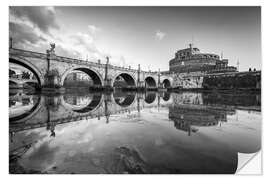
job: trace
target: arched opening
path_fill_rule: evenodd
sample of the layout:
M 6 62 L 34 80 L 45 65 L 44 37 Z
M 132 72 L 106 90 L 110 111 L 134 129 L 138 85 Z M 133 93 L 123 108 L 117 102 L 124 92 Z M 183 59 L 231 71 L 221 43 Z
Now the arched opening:
M 66 88 L 71 88 L 76 87 L 77 90 L 79 86 L 80 87 L 83 88 L 83 87 L 87 88 L 92 87 L 100 87 L 102 86 L 102 82 L 101 79 L 98 74 L 94 71 L 90 69 L 86 68 L 75 68 L 77 69 L 73 69 L 71 72 L 67 73 L 63 80 L 63 86 Z
M 149 104 L 153 103 L 155 101 L 156 97 L 156 93 L 146 93 L 145 100 L 146 103 Z
M 154 78 L 149 76 L 150 77 L 145 78 L 145 87 L 148 88 L 155 88 L 156 86 L 156 82 Z
M 166 88 L 170 88 L 171 86 L 171 84 L 169 80 L 168 79 L 164 79 L 162 85 L 163 83 L 163 87 Z
M 36 70 L 32 67 L 26 63 L 24 63 L 21 61 L 15 60 L 17 59 L 10 58 L 9 61 L 10 70 L 9 73 L 9 79 L 27 80 L 37 81 L 35 82 L 38 84 L 34 87 L 38 89 L 41 87 L 41 80 Z
M 72 111 L 79 113 L 86 113 L 92 111 L 97 108 L 100 103 L 102 99 L 102 94 L 98 93 L 94 94 L 88 95 L 77 96 L 79 95 L 66 95 L 64 96 L 64 100 L 72 109 Z
M 122 107 L 127 107 L 131 105 L 133 103 L 135 99 L 135 94 L 133 93 L 128 93 L 130 94 L 125 93 L 117 92 L 113 94 L 115 102 Z
M 134 78 L 130 75 L 126 73 L 122 73 L 118 75 L 115 79 L 113 83 L 113 87 L 119 88 L 134 87 L 136 86 Z

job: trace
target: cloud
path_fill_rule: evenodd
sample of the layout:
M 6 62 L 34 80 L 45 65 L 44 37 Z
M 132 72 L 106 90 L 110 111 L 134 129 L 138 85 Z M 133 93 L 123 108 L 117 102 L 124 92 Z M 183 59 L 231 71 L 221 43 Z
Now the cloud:
M 88 28 L 91 34 L 94 35 L 99 31 L 102 30 L 94 25 L 88 25 Z
M 57 43 L 56 46 L 55 50 L 56 54 L 62 56 L 72 58 L 77 58 L 81 56 L 79 52 L 75 50 L 69 49 L 71 48 L 66 47 L 59 43 Z
M 106 54 L 98 49 L 96 45 L 96 41 L 97 33 L 102 29 L 92 24 L 86 25 L 86 33 L 79 32 L 75 33 L 65 29 L 61 29 L 61 22 L 58 23 L 56 14 L 58 9 L 54 9 L 54 7 L 23 7 L 16 7 L 12 6 L 14 7 L 10 7 L 10 35 L 13 39 L 14 47 L 29 50 L 40 52 L 45 52 L 49 47 L 49 43 L 53 42 L 57 45 L 55 50 L 57 55 L 80 59 L 86 59 L 87 56 L 89 60 L 95 61 L 98 59 L 105 60 Z
M 17 18 L 30 21 L 33 25 L 37 26 L 40 30 L 46 33 L 48 33 L 50 28 L 58 29 L 61 27 L 57 24 L 56 19 L 56 13 L 54 8 L 52 7 L 28 6 L 29 7 L 23 6 L 12 6 L 14 7 L 10 7 L 10 14 L 15 16 Z
M 157 30 L 155 34 L 155 36 L 158 40 L 162 40 L 166 35 L 167 34 L 159 30 Z
M 13 42 L 19 44 L 35 44 L 41 41 L 46 41 L 46 39 L 40 35 L 37 34 L 31 26 L 29 26 L 26 24 L 17 23 L 13 22 L 9 22 L 9 25 L 10 35 L 13 39 Z
M 85 33 L 80 33 L 80 32 L 76 34 L 69 36 L 71 37 L 73 41 L 71 42 L 78 48 L 80 48 L 80 53 L 81 51 L 82 56 L 84 56 L 88 55 L 93 58 L 99 58 L 103 57 L 102 53 L 99 51 L 95 44 L 94 37 L 90 35 Z
M 80 32 L 76 34 L 70 36 L 74 41 L 75 44 L 81 46 L 85 46 L 86 48 L 90 47 L 94 45 L 94 38 L 91 36 L 87 34 L 81 33 Z M 91 51 L 92 51 L 92 48 L 88 49 Z

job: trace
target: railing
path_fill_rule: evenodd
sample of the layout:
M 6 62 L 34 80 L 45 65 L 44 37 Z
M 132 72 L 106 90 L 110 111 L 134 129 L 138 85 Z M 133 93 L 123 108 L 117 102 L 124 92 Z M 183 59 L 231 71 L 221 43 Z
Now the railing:
M 60 56 L 58 56 L 56 55 L 54 60 L 57 61 L 71 63 L 77 64 L 90 65 L 99 67 L 103 67 L 103 69 L 106 65 L 107 64 L 95 62 L 83 60 L 81 59 L 77 59 Z M 10 53 L 12 54 L 16 54 L 16 52 L 18 52 L 22 54 L 24 56 L 34 57 L 38 57 L 44 60 L 47 59 L 47 54 L 43 53 L 35 52 L 27 50 L 18 49 L 14 48 L 10 48 Z M 109 64 L 108 64 L 110 68 L 114 68 L 115 69 L 129 71 L 134 72 L 138 72 L 138 69 L 134 69 L 130 68 L 117 66 Z M 159 73 L 158 71 L 152 71 L 154 72 L 149 71 L 145 71 L 141 70 L 142 73 L 152 74 L 156 74 L 155 75 Z

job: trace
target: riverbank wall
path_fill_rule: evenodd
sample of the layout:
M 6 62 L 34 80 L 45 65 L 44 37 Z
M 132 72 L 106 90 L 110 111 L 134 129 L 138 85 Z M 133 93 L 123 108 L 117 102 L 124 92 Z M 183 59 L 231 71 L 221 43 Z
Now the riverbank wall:
M 178 74 L 174 75 L 174 90 L 192 90 L 190 91 L 199 90 L 205 90 L 209 91 L 214 90 L 221 90 L 238 91 L 247 90 L 256 91 L 260 91 L 261 89 L 261 71 L 254 71 L 252 72 L 239 72 L 225 73 L 205 74 L 198 72 L 199 73 L 187 74 Z
M 244 90 L 260 90 L 261 88 L 261 74 L 260 72 L 256 73 L 252 72 L 249 72 L 245 73 L 240 73 L 228 75 L 221 75 L 205 76 L 203 79 L 202 88 L 205 89 L 212 89 L 231 90 L 235 89 Z

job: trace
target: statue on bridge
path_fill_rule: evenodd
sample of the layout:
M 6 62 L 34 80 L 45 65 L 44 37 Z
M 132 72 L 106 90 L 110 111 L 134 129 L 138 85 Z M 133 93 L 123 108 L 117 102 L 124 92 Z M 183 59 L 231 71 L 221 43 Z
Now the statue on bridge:
M 55 54 L 55 49 L 54 51 L 55 47 L 55 43 L 50 43 L 50 48 L 51 49 L 47 50 L 47 54 Z
M 55 47 L 55 43 L 50 43 L 51 48 L 50 51 L 53 52 L 54 52 Z

